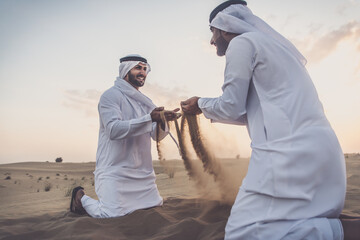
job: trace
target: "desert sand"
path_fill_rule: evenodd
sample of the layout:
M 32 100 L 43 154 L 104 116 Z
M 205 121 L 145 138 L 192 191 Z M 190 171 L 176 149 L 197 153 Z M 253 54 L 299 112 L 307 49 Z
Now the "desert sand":
M 154 160 L 154 166 L 159 190 L 164 199 L 164 206 L 145 210 L 139 210 L 123 217 L 108 219 L 95 219 L 85 215 L 81 216 L 68 212 L 72 187 L 82 185 L 88 195 L 95 198 L 93 174 L 95 163 L 49 163 L 31 162 L 0 165 L 0 239 L 153 239 L 191 239 L 223 239 L 225 226 L 232 205 L 223 201 L 216 192 L 216 183 L 210 183 L 206 190 L 199 191 L 194 180 L 190 180 L 181 160 L 167 160 L 164 164 Z M 344 214 L 360 216 L 360 154 L 345 154 L 346 159 L 348 186 Z M 231 176 L 233 186 L 238 189 L 247 169 L 248 159 L 219 159 L 221 164 Z M 209 189 L 214 189 L 213 193 Z

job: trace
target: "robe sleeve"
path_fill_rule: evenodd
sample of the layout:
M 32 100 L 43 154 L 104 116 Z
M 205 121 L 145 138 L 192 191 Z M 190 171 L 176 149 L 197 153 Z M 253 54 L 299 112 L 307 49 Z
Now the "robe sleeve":
M 222 87 L 223 93 L 220 97 L 214 98 L 201 98 L 197 101 L 199 106 L 206 118 L 210 119 L 214 122 L 218 122 L 242 125 L 247 125 L 246 108 L 246 103 L 250 82 L 253 73 L 255 58 L 255 48 L 249 40 L 240 36 L 233 39 L 230 43 L 226 55 L 225 81 Z
M 106 134 L 109 136 L 110 140 L 117 140 L 141 135 L 145 133 L 151 133 L 153 129 L 153 125 L 152 120 L 150 114 L 147 114 L 139 118 L 128 120 L 122 120 L 125 113 L 121 111 L 120 104 L 110 94 L 101 96 L 98 108 L 101 120 L 102 123 L 105 129 Z

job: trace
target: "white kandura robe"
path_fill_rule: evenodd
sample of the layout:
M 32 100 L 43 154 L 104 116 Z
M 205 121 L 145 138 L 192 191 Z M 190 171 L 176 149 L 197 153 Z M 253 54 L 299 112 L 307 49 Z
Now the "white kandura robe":
M 151 154 L 151 137 L 156 140 L 156 123 L 152 122 L 150 114 L 152 110 L 156 107 L 149 98 L 148 98 L 123 79 L 118 78 L 115 82 L 115 85 L 108 90 L 104 92 L 100 99 L 98 107 L 100 118 L 100 127 L 97 154 L 96 158 L 95 181 L 95 189 L 99 200 L 95 200 L 85 195 L 81 200 L 84 207 L 88 214 L 96 218 L 105 218 L 122 216 L 130 213 L 138 209 L 143 209 L 162 205 L 163 201 L 156 186 Z M 161 140 L 167 133 L 161 130 L 160 135 Z
M 323 108 L 311 79 L 303 65 L 281 45 L 261 33 L 249 32 L 240 35 L 231 40 L 226 53 L 226 61 L 225 78 L 222 97 L 214 98 L 200 98 L 198 103 L 205 117 L 217 122 L 246 125 L 251 139 L 252 153 L 247 174 L 240 188 L 226 227 L 225 239 L 333 239 L 334 226 L 342 228 L 338 223 L 331 222 L 326 218 L 338 218 L 344 205 L 346 186 L 346 175 L 344 157 L 336 136 L 324 114 Z

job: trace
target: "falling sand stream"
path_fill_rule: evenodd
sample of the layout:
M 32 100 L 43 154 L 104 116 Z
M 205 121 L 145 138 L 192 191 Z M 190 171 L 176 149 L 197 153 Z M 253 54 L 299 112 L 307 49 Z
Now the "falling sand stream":
M 237 187 L 233 184 L 229 174 L 224 170 L 213 154 L 208 148 L 201 134 L 198 122 L 198 116 L 194 115 L 189 115 L 183 114 L 181 118 L 181 122 L 179 127 L 178 119 L 174 121 L 178 140 L 179 151 L 184 163 L 185 168 L 191 180 L 195 181 L 197 189 L 203 194 L 207 192 L 206 187 L 209 181 L 212 181 L 216 183 L 219 200 L 220 200 L 226 203 L 232 204 L 235 198 L 237 191 Z M 186 142 L 186 138 L 190 138 L 193 147 L 198 158 L 201 160 L 203 168 L 201 169 L 198 164 L 194 164 L 190 157 L 190 152 Z M 159 128 L 160 124 L 158 124 L 157 133 L 157 149 L 160 162 L 165 166 L 159 138 Z M 213 179 L 209 179 L 210 175 Z M 164 117 L 162 121 L 165 121 Z

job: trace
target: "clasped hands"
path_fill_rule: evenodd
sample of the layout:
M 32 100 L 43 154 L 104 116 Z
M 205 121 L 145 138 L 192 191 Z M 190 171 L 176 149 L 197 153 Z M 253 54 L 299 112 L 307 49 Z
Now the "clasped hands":
M 172 121 L 180 117 L 182 115 L 181 114 L 177 112 L 181 109 L 177 108 L 173 110 L 168 110 L 164 111 L 164 107 L 156 107 L 151 113 L 151 118 L 153 122 L 162 122 L 161 113 L 163 110 L 164 112 L 164 116 L 167 121 Z M 182 110 L 184 114 L 195 115 L 202 113 L 202 112 L 198 105 L 198 101 L 199 97 L 192 97 L 180 103 L 181 107 Z

